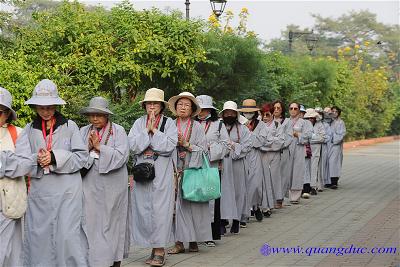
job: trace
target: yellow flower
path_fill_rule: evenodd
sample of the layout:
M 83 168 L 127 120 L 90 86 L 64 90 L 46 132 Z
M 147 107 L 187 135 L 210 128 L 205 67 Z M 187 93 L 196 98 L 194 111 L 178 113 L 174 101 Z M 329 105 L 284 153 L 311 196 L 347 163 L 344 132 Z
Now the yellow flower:
M 364 44 L 365 46 L 369 46 L 370 42 L 369 41 L 365 41 Z
M 229 16 L 233 16 L 234 14 L 232 10 L 230 8 L 228 11 L 227 9 L 226 15 Z
M 241 9 L 241 13 L 249 14 L 248 13 L 248 9 L 244 7 Z
M 350 47 L 346 47 L 345 46 L 344 51 L 347 52 L 351 51 L 351 48 Z
M 361 46 L 357 44 L 353 47 L 356 49 L 359 49 L 360 47 Z
M 343 54 L 343 50 L 339 48 L 337 51 L 338 56 L 339 55 L 342 55 Z

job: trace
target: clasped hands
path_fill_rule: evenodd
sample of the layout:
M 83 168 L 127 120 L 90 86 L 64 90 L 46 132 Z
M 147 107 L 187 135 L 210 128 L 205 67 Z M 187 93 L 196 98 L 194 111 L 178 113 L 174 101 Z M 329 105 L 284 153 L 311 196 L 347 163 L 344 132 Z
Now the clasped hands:
M 149 114 L 149 118 L 147 124 L 147 129 L 148 133 L 155 134 L 156 130 L 157 132 L 156 117 L 154 112 L 152 112 Z
M 88 139 L 89 144 L 88 145 L 89 151 L 93 150 L 94 149 L 98 154 L 100 151 L 100 142 L 99 138 L 94 130 L 91 130 L 89 134 L 89 141 Z
M 44 168 L 50 165 L 51 161 L 51 152 L 46 149 L 43 149 L 43 148 L 39 150 L 38 154 L 37 161 L 42 168 Z

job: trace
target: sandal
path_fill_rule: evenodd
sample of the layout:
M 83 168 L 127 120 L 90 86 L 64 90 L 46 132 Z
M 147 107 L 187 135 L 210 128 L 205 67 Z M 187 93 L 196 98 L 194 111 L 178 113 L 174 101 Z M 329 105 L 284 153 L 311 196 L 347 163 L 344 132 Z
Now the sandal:
M 185 252 L 185 248 L 183 246 L 179 245 L 175 245 L 175 246 L 169 249 L 168 249 L 167 253 L 170 254 L 178 254 L 183 253 Z
M 154 255 L 154 257 L 150 263 L 151 266 L 164 266 L 166 261 L 165 256 L 165 254 L 161 255 Z
M 199 252 L 199 248 L 198 247 L 197 242 L 190 242 L 189 245 L 189 252 Z
M 150 256 L 148 256 L 150 257 L 145 260 L 145 264 L 150 264 L 154 257 L 155 256 L 154 251 L 153 249 L 152 252 Z

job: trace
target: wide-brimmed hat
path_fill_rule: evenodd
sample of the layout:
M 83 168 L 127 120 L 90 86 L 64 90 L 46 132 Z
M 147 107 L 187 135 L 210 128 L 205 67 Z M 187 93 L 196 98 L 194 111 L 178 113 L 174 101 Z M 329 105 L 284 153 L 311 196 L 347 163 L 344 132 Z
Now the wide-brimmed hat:
M 147 102 L 162 102 L 167 105 L 168 104 L 164 99 L 164 91 L 160 89 L 156 88 L 151 88 L 146 91 L 145 96 L 143 100 L 139 102 L 141 104 Z
M 88 114 L 94 114 L 92 113 L 99 114 L 104 114 L 113 115 L 113 112 L 109 110 L 109 105 L 108 100 L 102 97 L 93 97 L 89 102 L 89 106 L 82 109 L 81 109 L 80 113 L 83 114 L 87 115 Z
M 237 112 L 237 117 L 239 120 L 240 114 L 238 110 L 237 105 L 234 101 L 226 101 L 223 106 L 223 108 L 221 112 L 220 111 L 219 116 L 223 116 L 222 115 L 225 110 L 232 110 Z
M 0 87 L 0 105 L 4 106 L 10 110 L 11 112 L 11 118 L 12 120 L 16 120 L 17 118 L 16 112 L 12 109 L 12 96 L 10 92 L 4 88 Z
M 241 112 L 255 112 L 260 110 L 261 109 L 257 107 L 256 102 L 254 99 L 245 99 L 242 104 L 242 107 L 238 110 Z
M 305 118 L 316 118 L 320 116 L 314 109 L 310 108 L 308 109 L 307 109 L 305 114 L 304 117 Z
M 25 102 L 25 104 L 32 105 L 46 106 L 55 105 L 63 105 L 67 103 L 62 99 L 59 96 L 56 84 L 52 81 L 47 79 L 44 79 L 39 82 L 34 89 L 33 93 L 31 98 Z
M 205 95 L 200 95 L 196 97 L 197 100 L 201 109 L 212 109 L 217 110 L 213 105 L 213 98 L 211 96 Z
M 197 100 L 194 96 L 194 95 L 189 92 L 183 92 L 178 95 L 172 97 L 168 100 L 169 108 L 174 115 L 177 115 L 177 113 L 175 105 L 178 100 L 182 98 L 186 98 L 192 101 L 196 107 L 196 109 L 191 115 L 192 117 L 196 116 L 200 113 L 201 109 L 201 108 Z

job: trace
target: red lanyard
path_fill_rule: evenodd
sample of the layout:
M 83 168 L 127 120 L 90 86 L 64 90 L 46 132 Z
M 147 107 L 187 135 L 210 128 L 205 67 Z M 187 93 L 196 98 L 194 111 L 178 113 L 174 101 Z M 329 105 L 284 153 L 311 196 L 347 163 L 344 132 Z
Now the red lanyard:
M 45 120 L 42 119 L 42 132 L 46 145 L 47 151 L 51 151 L 52 146 L 52 142 L 53 130 L 55 122 L 55 120 L 52 116 L 51 121 L 51 123 L 49 135 L 49 139 L 47 140 L 46 124 Z
M 158 116 L 157 114 L 156 122 L 154 126 L 154 128 L 158 129 L 158 127 L 161 117 L 160 113 Z M 149 116 L 147 116 L 146 125 L 146 129 L 148 126 Z
M 102 138 L 107 127 L 108 123 L 107 124 L 107 125 L 101 129 L 101 131 L 98 131 L 97 128 L 95 132 L 98 138 L 99 142 L 101 142 Z M 99 133 L 101 132 L 101 134 Z
M 266 123 L 267 127 L 270 127 L 273 122 L 273 120 L 271 120 L 271 121 Z
M 206 135 L 208 131 L 211 123 L 211 121 L 206 121 L 205 125 L 205 129 L 204 127 L 205 131 Z
M 184 139 L 186 140 L 188 132 L 190 128 L 192 122 L 190 118 L 188 122 L 188 123 L 185 129 L 183 136 Z M 182 134 L 180 120 L 180 118 L 177 119 L 178 133 L 181 134 Z

